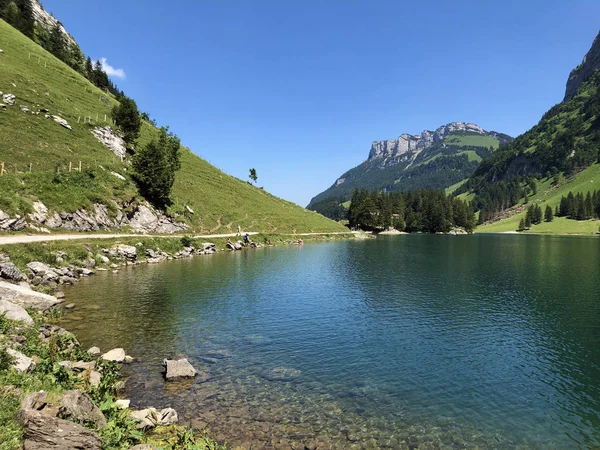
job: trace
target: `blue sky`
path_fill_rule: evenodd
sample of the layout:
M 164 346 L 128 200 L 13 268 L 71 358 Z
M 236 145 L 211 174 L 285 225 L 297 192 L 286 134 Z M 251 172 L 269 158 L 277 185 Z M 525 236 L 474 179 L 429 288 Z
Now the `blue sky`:
M 258 184 L 274 194 L 305 206 L 310 198 L 330 186 L 339 175 L 365 160 L 373 140 L 392 139 L 405 132 L 414 134 L 454 121 L 466 121 L 515 136 L 532 127 L 546 110 L 562 100 L 569 71 L 580 63 L 600 28 L 600 0 L 553 1 L 452 1 L 282 0 L 224 1 L 179 0 L 170 2 L 150 0 L 43 0 L 44 7 L 60 20 L 92 59 L 105 58 L 108 65 L 125 73 L 112 76 L 116 83 L 161 125 L 169 125 L 194 152 L 231 175 L 247 180 L 249 167 L 257 168 Z

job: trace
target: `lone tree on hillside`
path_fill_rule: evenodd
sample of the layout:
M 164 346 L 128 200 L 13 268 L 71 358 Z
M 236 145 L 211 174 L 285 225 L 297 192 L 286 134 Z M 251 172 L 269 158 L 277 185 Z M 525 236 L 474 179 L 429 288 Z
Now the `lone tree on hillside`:
M 175 181 L 175 174 L 181 168 L 180 155 L 180 139 L 172 133 L 169 133 L 168 127 L 162 127 L 159 131 L 158 139 L 154 139 L 135 154 L 132 160 L 132 164 L 134 171 L 134 177 L 140 188 L 143 196 L 155 206 L 159 208 L 164 208 L 170 204 L 170 194 Z
M 257 175 L 256 170 L 255 168 L 251 168 L 249 171 L 249 177 L 255 184 L 257 180 Z
M 114 107 L 112 112 L 112 116 L 116 123 L 120 128 L 123 133 L 125 142 L 129 145 L 132 145 L 138 137 L 140 130 L 142 121 L 136 103 L 132 98 L 124 97 L 120 100 L 120 104 Z

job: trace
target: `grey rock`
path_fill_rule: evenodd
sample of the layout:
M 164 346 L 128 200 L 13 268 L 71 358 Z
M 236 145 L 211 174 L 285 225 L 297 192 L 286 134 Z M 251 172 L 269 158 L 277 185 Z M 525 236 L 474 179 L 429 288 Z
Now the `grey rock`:
M 92 134 L 106 147 L 118 157 L 123 159 L 126 155 L 126 144 L 121 134 L 113 130 L 109 125 L 105 127 L 97 127 L 92 130 Z
M 126 259 L 134 261 L 137 259 L 137 252 L 136 247 L 128 245 L 123 244 L 119 244 L 113 247 L 114 251 L 115 250 L 118 255 Z
M 19 107 L 22 112 L 26 113 L 30 113 L 32 111 L 29 108 L 23 105 L 20 105 Z
M 100 356 L 101 354 L 101 352 L 99 348 L 94 346 L 87 350 L 87 353 L 93 356 Z
M 126 354 L 123 348 L 116 348 L 102 355 L 102 359 L 106 361 L 109 361 L 122 362 L 125 360 Z
M 32 359 L 17 351 L 12 349 L 7 349 L 7 353 L 12 356 L 15 360 L 12 366 L 16 371 L 21 372 L 27 372 L 31 371 L 35 368 L 36 364 Z
M 158 450 L 157 447 L 154 446 L 149 444 L 139 444 L 134 446 L 129 450 Z
M 37 410 L 29 409 L 20 411 L 19 418 L 21 423 L 25 429 L 23 447 L 24 450 L 45 450 L 49 449 L 72 450 L 101 450 L 102 441 L 99 436 L 95 433 L 79 424 L 54 417 Z
M 124 409 L 128 409 L 130 406 L 130 400 L 126 399 L 118 399 L 120 400 L 116 400 L 115 403 L 119 408 Z
M 142 410 L 130 412 L 130 416 L 134 421 L 139 422 L 138 428 L 143 429 L 152 428 L 158 425 L 170 425 L 178 422 L 178 416 L 176 411 L 171 408 L 166 408 L 159 411 L 155 408 L 151 407 Z
M 194 368 L 188 361 L 188 360 L 184 358 L 177 360 L 170 360 L 164 359 L 163 364 L 165 367 L 165 378 L 168 380 L 174 380 L 184 378 L 192 378 L 196 376 L 198 372 Z
M 13 263 L 9 262 L 0 262 L 0 278 L 2 278 L 14 281 L 20 281 L 28 279 Z
M 6 282 L 0 281 L 0 297 L 24 308 L 32 308 L 39 311 L 45 311 L 60 303 L 63 301 L 53 296 L 37 292 L 22 286 L 11 284 Z
M 89 395 L 78 390 L 71 390 L 62 395 L 60 399 L 59 416 L 64 419 L 68 419 L 80 423 L 84 423 L 89 422 L 94 423 L 97 427 L 102 428 L 106 425 L 106 420 L 103 414 L 91 399 Z
M 40 262 L 35 261 L 27 264 L 27 266 L 34 274 L 39 276 L 46 277 L 49 279 L 55 279 L 59 277 L 56 271 L 45 264 Z
M 59 116 L 55 115 L 50 115 L 50 119 L 51 118 L 56 122 L 65 128 L 72 130 L 72 128 L 65 119 Z
M 582 63 L 577 67 L 571 71 L 566 86 L 565 96 L 563 101 L 567 101 L 575 95 L 580 85 L 587 80 L 598 67 L 600 67 L 600 32 L 596 37 L 590 49 L 583 59 Z
M 10 302 L 8 300 L 0 299 L 0 315 L 4 314 L 6 318 L 11 320 L 18 321 L 30 326 L 34 324 L 34 321 L 24 308 L 20 306 Z
M 21 403 L 21 408 L 25 410 L 42 410 L 47 404 L 47 393 L 43 391 L 32 393 L 25 396 Z
M 43 223 L 46 221 L 48 213 L 48 209 L 41 201 L 36 201 L 32 204 L 34 212 L 28 215 L 29 219 L 35 221 L 39 223 Z
M 16 98 L 13 94 L 7 93 L 5 94 L 3 94 L 3 101 L 6 105 L 10 106 L 14 106 L 16 102 Z
M 75 306 L 75 303 L 70 303 L 66 305 L 65 304 L 65 309 L 71 309 L 75 308 L 76 304 Z

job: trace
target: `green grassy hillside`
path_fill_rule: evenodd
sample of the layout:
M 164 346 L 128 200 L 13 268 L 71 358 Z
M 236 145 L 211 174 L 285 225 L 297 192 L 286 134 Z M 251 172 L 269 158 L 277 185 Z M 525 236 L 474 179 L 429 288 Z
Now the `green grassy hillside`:
M 0 56 L 0 92 L 16 95 L 16 105 L 0 109 L 0 161 L 5 163 L 5 174 L 0 179 L 0 209 L 13 214 L 30 212 L 32 202 L 38 198 L 54 211 L 71 211 L 99 202 L 112 206 L 111 200 L 126 202 L 142 200 L 129 174 L 130 168 L 128 161 L 122 162 L 90 133 L 95 126 L 109 124 L 111 108 L 118 103 L 113 96 L 95 87 L 89 81 L 0 19 L 0 48 L 5 51 Z M 239 222 L 244 229 L 268 232 L 324 232 L 347 231 L 343 226 L 268 193 L 220 171 L 187 149 L 182 148 L 182 168 L 178 173 L 171 197 L 173 202 L 167 213 L 189 224 L 198 232 L 226 232 L 234 230 Z M 21 112 L 20 104 L 35 112 L 44 109 L 67 120 L 73 130 L 65 129 L 42 112 L 38 115 Z M 137 146 L 146 145 L 158 132 L 150 123 L 144 121 Z M 83 172 L 68 172 L 69 162 L 75 169 L 81 160 Z M 126 182 L 111 174 L 111 170 L 125 176 Z M 186 213 L 186 205 L 192 208 L 194 214 Z M 84 117 L 91 118 L 91 123 L 84 123 Z
M 600 164 L 595 163 L 569 180 L 561 183 L 558 187 L 553 185 L 553 177 L 537 180 L 537 193 L 529 198 L 529 204 L 536 203 L 541 206 L 543 211 L 549 204 L 553 209 L 560 204 L 561 197 L 566 196 L 570 191 L 574 194 L 581 193 L 585 194 L 589 191 L 600 189 Z M 569 219 L 562 217 L 555 217 L 552 222 L 543 222 L 537 225 L 532 225 L 530 229 L 522 233 L 553 234 L 590 234 L 598 231 L 600 224 L 600 220 L 585 220 L 581 221 Z M 525 217 L 525 210 L 502 220 L 476 227 L 475 233 L 512 232 L 518 228 L 520 220 Z M 522 200 L 518 205 L 523 205 Z

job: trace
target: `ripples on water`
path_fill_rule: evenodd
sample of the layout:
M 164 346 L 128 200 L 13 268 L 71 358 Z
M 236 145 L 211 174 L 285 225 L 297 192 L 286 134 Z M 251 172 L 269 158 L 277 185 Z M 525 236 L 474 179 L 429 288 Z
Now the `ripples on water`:
M 209 428 L 214 436 L 234 444 L 252 444 L 259 448 L 288 448 L 303 442 L 321 448 L 583 448 L 600 446 L 600 274 L 600 252 L 597 239 L 520 236 L 440 236 L 410 235 L 366 241 L 308 245 L 300 248 L 272 248 L 127 269 L 118 274 L 100 274 L 69 289 L 66 297 L 78 307 L 63 320 L 85 345 L 122 346 L 139 360 L 127 368 L 127 393 L 136 405 L 173 406 L 192 425 Z M 162 358 L 184 353 L 195 366 L 210 373 L 209 381 L 165 384 L 159 372 Z

